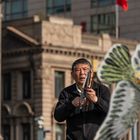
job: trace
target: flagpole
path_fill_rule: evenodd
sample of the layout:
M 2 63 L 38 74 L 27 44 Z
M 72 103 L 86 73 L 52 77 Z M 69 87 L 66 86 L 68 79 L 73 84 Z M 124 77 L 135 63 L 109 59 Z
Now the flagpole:
M 127 0 L 116 0 L 115 8 L 116 20 L 116 38 L 120 37 L 119 36 L 119 6 L 121 6 L 124 11 L 127 11 L 128 9 L 128 4 Z
M 4 139 L 2 138 L 1 129 L 1 121 L 2 117 L 1 113 L 2 107 L 1 108 L 2 101 L 1 97 L 2 99 L 2 89 L 1 91 L 2 83 L 2 0 L 0 0 L 0 140 Z
M 115 6 L 116 21 L 116 37 L 118 40 L 119 34 L 119 8 L 117 4 Z

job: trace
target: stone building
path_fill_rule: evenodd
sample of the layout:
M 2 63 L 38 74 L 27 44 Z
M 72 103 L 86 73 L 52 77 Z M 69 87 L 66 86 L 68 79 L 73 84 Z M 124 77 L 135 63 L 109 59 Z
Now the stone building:
M 34 15 L 40 15 L 40 17 L 46 17 L 49 15 L 55 15 L 67 18 L 72 18 L 74 22 L 74 24 L 78 24 L 82 26 L 84 32 L 91 32 L 95 34 L 103 33 L 108 33 L 111 35 L 115 35 L 116 19 L 116 11 L 115 6 L 116 0 L 60 0 L 62 1 L 54 0 L 19 0 L 17 1 L 8 0 L 4 1 L 3 2 L 3 19 L 6 21 L 17 19 L 21 19 L 29 17 L 31 17 Z M 119 28 L 118 26 L 119 33 L 119 37 L 124 38 L 135 39 L 139 40 L 140 32 L 140 28 L 139 26 L 140 20 L 139 18 L 140 14 L 139 10 L 140 6 L 140 1 L 138 0 L 129 0 L 128 3 L 128 7 L 129 7 L 127 12 L 124 12 L 119 6 Z
M 2 77 L 3 82 L 2 89 L 2 132 L 4 139 L 9 140 L 37 140 L 38 138 L 39 129 L 37 123 L 43 116 L 44 121 L 39 124 L 44 126 L 44 133 L 46 132 L 45 140 L 64 140 L 65 134 L 65 123 L 58 123 L 54 120 L 53 116 L 53 112 L 56 101 L 60 91 L 63 87 L 68 85 L 72 83 L 73 79 L 71 77 L 71 65 L 74 60 L 80 57 L 84 57 L 90 60 L 94 65 L 94 69 L 96 73 L 96 68 L 104 56 L 107 50 L 115 43 L 121 43 L 127 45 L 129 49 L 133 51 L 139 42 L 135 41 L 127 40 L 119 40 L 112 38 L 107 34 L 102 34 L 99 36 L 94 36 L 91 34 L 81 34 L 81 27 L 73 24 L 72 20 L 54 17 L 50 17 L 46 20 L 41 20 L 37 17 L 21 20 L 5 22 L 3 28 L 3 42 Z M 126 136 L 131 138 L 131 133 Z

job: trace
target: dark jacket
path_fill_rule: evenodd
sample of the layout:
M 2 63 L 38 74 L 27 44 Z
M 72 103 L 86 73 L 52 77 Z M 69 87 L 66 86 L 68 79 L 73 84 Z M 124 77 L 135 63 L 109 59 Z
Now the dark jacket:
M 94 82 L 93 86 L 92 87 L 96 92 L 98 99 L 97 103 L 91 103 L 87 106 L 83 107 L 82 109 L 78 108 L 76 108 L 72 105 L 72 101 L 75 97 L 80 96 L 76 88 L 76 84 L 74 84 L 68 87 L 64 88 L 60 94 L 58 103 L 57 104 L 54 112 L 54 116 L 57 121 L 61 122 L 66 120 L 67 126 L 66 140 L 93 140 L 94 137 L 99 127 L 105 118 L 107 114 L 109 106 L 110 93 L 109 89 L 105 86 Z

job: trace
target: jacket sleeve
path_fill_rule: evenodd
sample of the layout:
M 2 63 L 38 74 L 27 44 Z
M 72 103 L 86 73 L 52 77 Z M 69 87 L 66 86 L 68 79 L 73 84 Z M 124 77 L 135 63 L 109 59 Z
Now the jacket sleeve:
M 98 100 L 96 104 L 95 105 L 98 110 L 106 114 L 107 113 L 109 109 L 110 97 L 110 91 L 107 87 L 102 85 L 102 86 L 99 87 Z
M 75 108 L 72 104 L 68 97 L 68 94 L 64 89 L 60 94 L 59 98 L 54 111 L 54 117 L 57 121 L 61 122 L 66 120 L 69 116 L 72 110 Z

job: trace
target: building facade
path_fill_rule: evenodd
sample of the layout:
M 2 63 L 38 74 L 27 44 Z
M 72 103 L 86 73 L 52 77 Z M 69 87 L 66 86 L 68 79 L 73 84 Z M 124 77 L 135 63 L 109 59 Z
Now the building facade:
M 65 122 L 61 123 L 56 122 L 53 117 L 53 113 L 56 102 L 60 92 L 63 87 L 67 86 L 73 82 L 71 75 L 71 65 L 74 60 L 81 57 L 85 57 L 86 58 L 93 63 L 95 72 L 98 65 L 103 58 L 108 49 L 115 43 L 121 43 L 128 46 L 131 51 L 133 51 L 138 43 L 138 41 L 124 40 L 113 38 L 107 34 L 102 34 L 99 36 L 94 36 L 91 34 L 83 34 L 81 31 L 81 26 L 74 25 L 72 20 L 55 17 L 49 17 L 48 20 L 40 20 L 38 16 L 37 17 L 14 21 L 5 22 L 3 25 L 2 48 L 3 46 L 2 73 L 2 135 L 5 140 L 39 140 L 42 133 L 46 134 L 44 140 L 64 140 L 65 136 Z M 135 131 L 131 130 L 130 131 L 124 140 L 136 140 L 132 138 L 136 135 L 138 139 L 140 139 L 140 135 L 137 130 L 140 128 L 139 123 L 134 127 Z
M 115 6 L 116 0 L 63 0 L 60 1 L 56 0 L 19 0 L 17 1 L 9 0 L 3 2 L 3 19 L 7 21 L 7 20 L 11 20 L 24 18 L 27 17 L 31 17 L 35 15 L 39 15 L 41 18 L 45 18 L 50 15 L 56 15 L 62 17 L 72 18 L 74 22 L 74 24 L 80 25 L 82 26 L 82 30 L 83 32 L 87 32 L 95 34 L 108 33 L 111 35 L 115 36 L 116 34 L 116 10 Z M 119 26 L 117 27 L 119 31 L 118 36 L 122 38 L 127 38 L 137 40 L 139 40 L 140 32 L 139 22 L 140 22 L 139 18 L 140 14 L 139 10 L 140 6 L 140 1 L 138 0 L 129 0 L 128 3 L 129 8 L 127 12 L 124 12 L 119 6 L 119 19 L 118 17 Z

